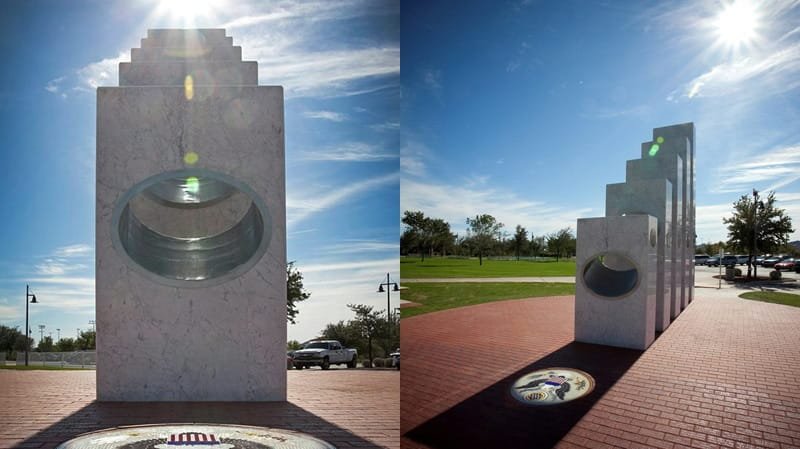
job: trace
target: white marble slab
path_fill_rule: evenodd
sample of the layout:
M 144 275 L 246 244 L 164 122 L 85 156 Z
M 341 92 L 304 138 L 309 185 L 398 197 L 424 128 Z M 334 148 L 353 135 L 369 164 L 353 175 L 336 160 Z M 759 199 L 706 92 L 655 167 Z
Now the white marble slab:
M 611 217 L 579 219 L 577 226 L 577 260 L 575 312 L 575 341 L 645 350 L 655 339 L 657 260 L 657 218 L 647 215 L 628 215 Z M 608 287 L 611 283 L 604 280 L 604 276 L 591 274 L 589 264 L 599 255 L 608 255 L 605 264 L 614 269 L 624 269 L 631 265 L 636 271 L 636 281 L 630 291 L 619 296 L 609 297 L 597 294 L 591 285 Z

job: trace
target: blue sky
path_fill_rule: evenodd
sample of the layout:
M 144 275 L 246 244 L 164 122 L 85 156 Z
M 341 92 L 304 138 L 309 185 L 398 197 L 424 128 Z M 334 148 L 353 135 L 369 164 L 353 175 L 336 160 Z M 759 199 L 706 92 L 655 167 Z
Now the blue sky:
M 243 59 L 258 61 L 261 85 L 284 85 L 286 97 L 286 120 L 288 256 L 301 269 L 312 298 L 300 306 L 299 324 L 289 326 L 289 338 L 303 340 L 316 336 L 326 323 L 351 318 L 346 303 L 364 303 L 385 309 L 385 296 L 375 292 L 387 272 L 398 278 L 399 127 L 400 111 L 400 22 L 398 1 L 189 1 L 185 0 L 93 1 L 72 2 L 15 0 L 3 3 L 1 47 L 7 60 L 0 68 L 0 169 L 0 216 L 5 218 L 0 226 L 0 324 L 24 327 L 24 288 L 28 282 L 41 303 L 31 306 L 31 327 L 46 324 L 45 334 L 74 336 L 77 328 L 87 329 L 94 316 L 94 229 L 95 87 L 117 85 L 117 64 L 129 60 L 130 48 L 138 47 L 148 28 L 181 27 L 223 27 L 243 52 Z
M 518 223 L 539 236 L 575 224 L 578 217 L 604 216 L 605 184 L 625 181 L 625 160 L 639 158 L 641 142 L 652 140 L 652 128 L 691 121 L 696 124 L 697 243 L 727 239 L 721 217 L 730 215 L 732 202 L 753 189 L 772 190 L 800 231 L 800 28 L 800 5 L 795 1 L 746 2 L 718 1 L 685 2 L 507 1 L 408 2 L 403 5 L 401 24 L 402 74 L 401 210 L 420 210 L 449 221 L 454 231 L 464 236 L 466 217 L 489 212 L 505 224 L 510 234 Z M 800 239 L 799 230 L 791 238 Z

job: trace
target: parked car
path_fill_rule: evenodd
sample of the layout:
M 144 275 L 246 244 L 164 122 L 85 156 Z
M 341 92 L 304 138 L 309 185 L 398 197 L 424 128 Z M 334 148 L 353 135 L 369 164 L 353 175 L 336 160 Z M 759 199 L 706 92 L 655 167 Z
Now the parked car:
M 287 369 L 291 369 L 292 368 L 294 363 L 293 358 L 293 351 L 288 351 L 287 354 Z
M 737 256 L 731 255 L 724 255 L 721 260 L 718 256 L 714 256 L 709 258 L 706 263 L 707 266 L 718 266 L 722 265 L 728 267 L 732 267 L 736 265 L 738 260 Z
M 706 261 L 710 258 L 710 256 L 706 254 L 699 254 L 695 255 L 695 265 L 704 265 Z
M 392 363 L 394 367 L 398 370 L 400 370 L 400 349 L 398 348 L 396 352 L 391 353 L 390 356 L 392 359 Z
M 756 256 L 755 259 L 755 265 L 762 265 L 763 260 L 767 257 L 763 255 L 760 256 Z
M 785 259 L 789 258 L 789 256 L 774 256 L 763 260 L 762 265 L 764 267 L 773 267 L 778 263 L 784 260 Z
M 792 270 L 795 268 L 797 259 L 793 258 L 788 258 L 779 262 L 774 265 L 774 268 L 779 271 L 784 270 Z
M 357 353 L 356 349 L 345 349 L 338 340 L 319 340 L 309 342 L 304 345 L 303 349 L 294 351 L 293 356 L 294 368 L 299 369 L 314 366 L 320 366 L 323 370 L 327 370 L 333 364 L 346 364 L 348 368 L 355 368 L 357 363 Z
M 749 255 L 737 255 L 737 263 L 740 265 L 747 265 L 749 262 Z

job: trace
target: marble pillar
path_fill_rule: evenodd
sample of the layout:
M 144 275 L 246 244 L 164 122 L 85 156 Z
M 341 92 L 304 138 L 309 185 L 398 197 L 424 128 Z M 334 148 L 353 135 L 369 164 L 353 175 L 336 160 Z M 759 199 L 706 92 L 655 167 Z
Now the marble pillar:
M 575 322 L 575 341 L 645 350 L 655 339 L 658 226 L 657 218 L 647 215 L 626 215 L 596 218 L 578 219 L 577 232 Z
M 670 312 L 671 319 L 676 318 L 683 309 L 681 301 L 682 293 L 686 285 L 682 261 L 684 256 L 681 236 L 683 235 L 683 176 L 682 159 L 676 155 L 672 157 L 650 158 L 628 160 L 626 164 L 626 182 L 636 182 L 657 179 L 664 179 L 670 182 L 671 187 L 670 216 L 669 222 L 671 226 L 664 229 L 665 237 L 669 249 L 665 255 L 665 270 L 670 273 L 665 273 L 665 279 L 669 278 Z M 651 143 L 643 143 L 642 147 L 650 148 Z
M 641 180 L 628 180 L 624 183 L 606 185 L 606 217 L 626 215 L 650 215 L 656 218 L 657 224 L 656 288 L 656 306 L 655 329 L 660 332 L 665 330 L 671 322 L 672 294 L 672 260 L 671 256 L 672 244 L 672 185 L 669 180 L 662 178 Z
M 256 62 L 241 61 L 241 50 L 222 29 L 174 30 L 149 30 L 140 47 L 131 51 L 131 62 L 120 63 L 119 87 L 100 87 L 97 92 L 96 271 L 97 399 L 103 401 L 286 401 L 286 253 L 283 89 L 278 86 L 258 86 Z
M 695 146 L 695 129 L 693 123 L 680 124 L 657 128 L 653 130 L 653 143 L 658 145 L 656 152 L 652 146 L 647 150 L 643 145 L 641 153 L 642 158 L 652 157 L 657 158 L 672 157 L 672 155 L 679 155 L 683 161 L 683 188 L 684 206 L 682 245 L 686 256 L 682 261 L 682 267 L 686 281 L 686 287 L 682 301 L 682 308 L 686 307 L 693 297 L 694 283 L 694 258 L 696 233 L 695 232 L 695 166 L 694 162 Z

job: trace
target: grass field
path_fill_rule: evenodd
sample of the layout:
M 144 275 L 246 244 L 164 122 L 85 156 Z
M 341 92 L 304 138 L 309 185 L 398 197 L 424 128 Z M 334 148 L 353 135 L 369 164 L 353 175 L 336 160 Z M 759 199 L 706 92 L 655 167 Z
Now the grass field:
M 787 305 L 796 307 L 800 307 L 800 295 L 778 292 L 770 292 L 754 291 L 752 292 L 747 292 L 738 296 L 742 298 L 766 302 Z
M 48 365 L 46 366 L 30 364 L 29 366 L 21 365 L 0 365 L 0 369 L 13 370 L 88 370 L 92 368 L 86 368 L 74 367 L 76 368 L 69 367 L 69 368 L 57 366 L 52 366 Z
M 407 289 L 401 290 L 401 299 L 421 304 L 420 306 L 406 307 L 401 310 L 401 317 L 405 318 L 431 312 L 501 300 L 548 296 L 574 295 L 575 289 L 574 284 L 562 283 L 413 283 L 407 285 Z
M 477 258 L 463 259 L 434 257 L 436 258 L 426 258 L 422 263 L 418 257 L 401 257 L 400 269 L 402 278 L 414 279 L 419 278 L 471 278 L 478 277 L 482 278 L 501 277 L 536 277 L 575 276 L 575 264 L 573 260 L 564 261 L 496 260 L 490 260 L 484 259 L 482 267 Z

